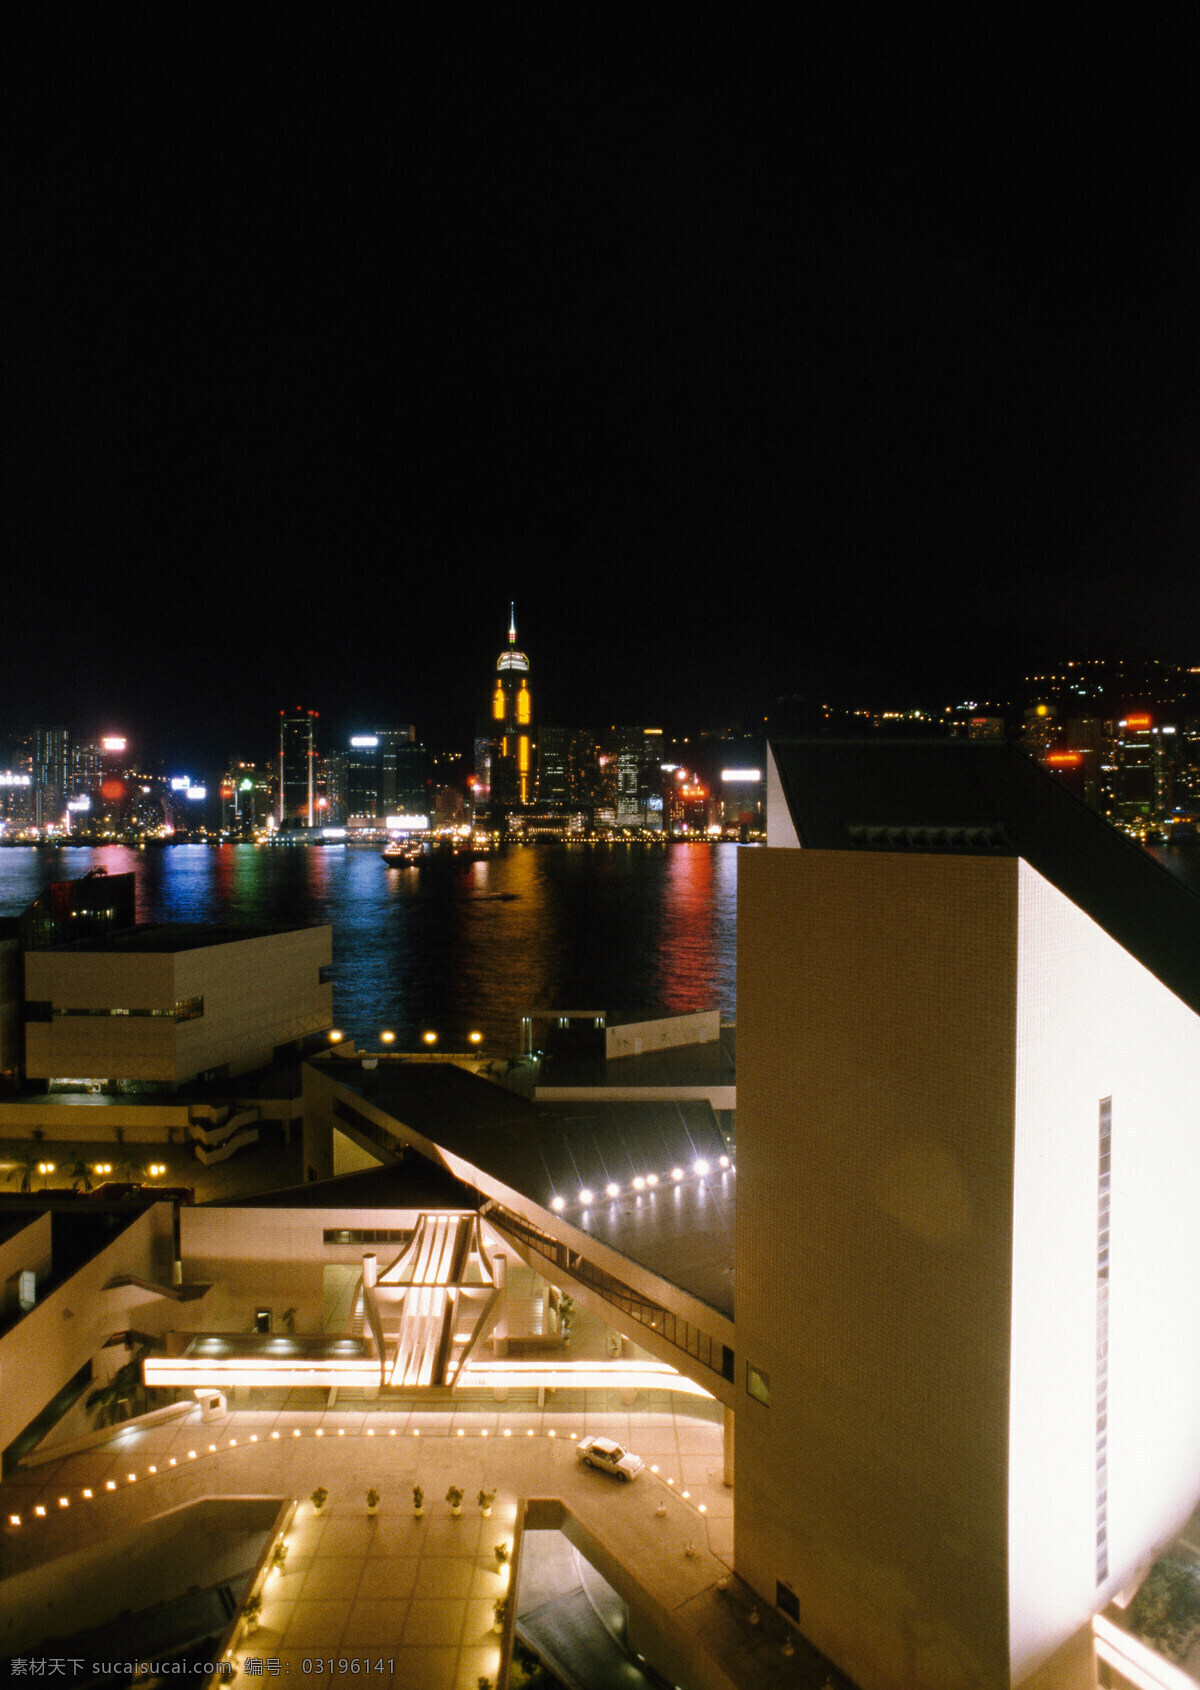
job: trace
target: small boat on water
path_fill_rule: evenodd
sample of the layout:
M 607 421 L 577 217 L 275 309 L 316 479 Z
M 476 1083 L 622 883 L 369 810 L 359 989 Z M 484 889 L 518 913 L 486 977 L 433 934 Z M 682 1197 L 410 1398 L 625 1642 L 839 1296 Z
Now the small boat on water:
M 420 865 L 421 849 L 420 845 L 406 844 L 390 844 L 381 852 L 384 862 L 390 867 L 399 869 L 416 868 Z

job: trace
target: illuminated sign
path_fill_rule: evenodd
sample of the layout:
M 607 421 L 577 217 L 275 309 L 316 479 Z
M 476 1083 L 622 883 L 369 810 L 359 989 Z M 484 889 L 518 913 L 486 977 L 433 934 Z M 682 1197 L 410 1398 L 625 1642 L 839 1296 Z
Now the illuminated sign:
M 429 830 L 429 819 L 427 815 L 402 815 L 387 815 L 385 821 L 387 829 L 391 831 L 406 831 Z
M 377 748 L 379 743 L 378 736 L 368 735 L 351 736 L 350 743 L 351 748 Z
M 247 778 L 241 781 L 239 788 L 240 791 L 248 791 L 252 790 L 252 781 Z
M 27 775 L 8 772 L 2 772 L 0 776 L 0 787 L 15 787 L 24 788 L 31 786 L 31 776 Z
M 171 779 L 170 783 L 172 791 L 181 792 L 187 791 L 192 785 L 191 777 L 176 777 Z
M 341 840 L 346 838 L 347 832 L 345 827 L 328 826 L 323 828 L 322 835 L 326 840 Z
M 102 746 L 105 752 L 115 753 L 125 751 L 127 743 L 126 739 L 122 737 L 106 737 L 102 739 Z
M 1150 714 L 1137 714 L 1127 716 L 1124 726 L 1131 731 L 1144 731 L 1150 729 L 1152 721 Z
M 67 804 L 67 811 L 75 813 L 83 812 L 91 809 L 91 798 L 85 795 L 69 800 Z
M 731 784 L 740 783 L 746 784 L 760 782 L 763 776 L 760 769 L 723 769 L 721 776 L 722 782 Z
M 197 801 L 206 799 L 207 795 L 207 788 L 203 786 L 189 786 L 186 790 L 186 797 L 190 800 Z
M 1047 766 L 1058 768 L 1076 767 L 1081 765 L 1083 760 L 1082 753 L 1075 751 L 1050 752 L 1045 759 Z

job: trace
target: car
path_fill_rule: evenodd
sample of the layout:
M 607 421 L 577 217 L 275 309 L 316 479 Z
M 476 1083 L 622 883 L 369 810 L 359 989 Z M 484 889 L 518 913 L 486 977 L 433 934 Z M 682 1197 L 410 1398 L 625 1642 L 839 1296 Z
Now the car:
M 644 1467 L 644 1463 L 640 1457 L 611 1440 L 596 1436 L 589 1436 L 580 1440 L 577 1447 L 578 1459 L 599 1471 L 610 1473 L 628 1482 L 634 1480 Z

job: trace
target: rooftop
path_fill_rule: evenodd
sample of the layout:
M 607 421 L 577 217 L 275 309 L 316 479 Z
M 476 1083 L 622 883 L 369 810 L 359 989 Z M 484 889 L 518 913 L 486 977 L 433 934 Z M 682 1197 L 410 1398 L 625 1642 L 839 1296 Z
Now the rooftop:
M 107 954 L 147 954 L 178 953 L 305 930 L 294 926 L 182 923 L 149 923 L 51 947 L 55 952 L 97 952 Z
M 1082 802 L 1018 748 L 1002 742 L 839 740 L 772 741 L 771 749 L 797 842 L 803 848 L 1020 857 L 1067 897 L 1190 1007 L 1200 1013 L 1200 897 Z M 774 816 L 769 837 L 778 838 Z
M 650 1102 L 588 1100 L 565 1106 L 537 1104 L 449 1064 L 410 1063 L 401 1058 L 371 1058 L 377 1066 L 365 1071 L 360 1058 L 323 1057 L 318 1067 L 426 1139 L 549 1210 L 558 1203 L 571 1224 L 732 1318 L 735 1178 L 728 1147 L 708 1101 Z

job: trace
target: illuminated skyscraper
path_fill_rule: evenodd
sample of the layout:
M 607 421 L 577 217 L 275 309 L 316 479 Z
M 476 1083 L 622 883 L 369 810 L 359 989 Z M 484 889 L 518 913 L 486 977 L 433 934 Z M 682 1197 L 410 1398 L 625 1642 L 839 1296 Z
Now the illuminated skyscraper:
M 36 725 L 33 729 L 31 756 L 31 770 L 35 807 L 35 822 L 40 827 L 61 820 L 68 793 L 68 730 L 62 726 Z
M 298 708 L 291 715 L 280 711 L 280 742 L 279 785 L 277 820 L 281 826 L 288 824 L 313 827 L 315 818 L 315 722 L 319 713 Z
M 509 642 L 498 656 L 491 697 L 489 745 L 489 780 L 491 801 L 494 806 L 525 805 L 533 800 L 536 779 L 532 692 L 529 683 L 529 658 L 516 645 L 515 606 L 510 606 Z

